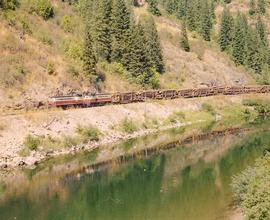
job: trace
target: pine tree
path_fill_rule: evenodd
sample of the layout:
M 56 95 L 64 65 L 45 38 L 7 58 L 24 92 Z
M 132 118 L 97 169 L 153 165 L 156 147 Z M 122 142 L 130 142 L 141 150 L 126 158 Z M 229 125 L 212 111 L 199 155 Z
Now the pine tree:
M 127 43 L 128 45 L 126 53 L 123 54 L 123 64 L 126 68 L 132 75 L 134 78 L 138 79 L 139 77 L 142 78 L 142 75 L 148 72 L 149 68 L 150 68 L 148 59 L 145 48 L 145 36 L 143 28 L 140 24 L 131 27 L 130 32 L 130 38 Z M 142 81 L 144 80 L 139 80 Z
M 211 16 L 209 12 L 209 6 L 207 1 L 206 0 L 202 6 L 200 22 L 199 31 L 200 35 L 202 36 L 204 40 L 209 41 L 211 40 L 211 33 L 212 25 Z
M 265 14 L 266 12 L 266 4 L 265 0 L 258 0 L 258 4 L 257 5 L 258 9 L 258 13 L 261 14 Z
M 268 41 L 267 37 L 266 28 L 263 22 L 259 16 L 258 19 L 258 20 L 256 24 L 256 30 L 260 39 L 262 42 L 264 46 L 268 46 Z
M 96 52 L 99 58 L 104 59 L 108 61 L 110 60 L 111 46 L 111 1 L 105 0 L 100 0 L 96 1 L 93 9 L 94 9 L 95 13 L 93 13 L 91 27 L 92 25 L 93 39 L 94 43 Z
M 216 17 L 215 12 L 215 4 L 216 4 L 215 0 L 211 0 L 210 11 L 212 20 L 213 18 L 213 21 Z
M 261 73 L 263 66 L 263 54 L 261 50 L 262 47 L 261 46 L 259 39 L 259 37 L 255 31 L 250 27 L 249 28 L 247 32 L 246 43 L 247 56 L 246 54 L 246 62 L 245 60 L 246 65 L 257 73 Z
M 254 15 L 256 12 L 256 7 L 255 0 L 250 0 L 249 5 L 249 13 L 250 15 Z
M 161 46 L 159 37 L 154 19 L 152 17 L 147 20 L 144 28 L 145 36 L 145 48 L 147 52 L 148 59 L 150 63 L 150 66 L 154 68 L 158 73 L 163 73 L 164 71 L 164 64 Z
M 186 16 L 187 12 L 187 0 L 179 0 L 178 3 L 177 17 L 180 19 L 184 18 Z
M 156 0 L 147 0 L 148 4 L 148 8 L 149 12 L 156 16 L 161 16 L 161 13 L 158 7 L 158 1 Z
M 222 51 L 227 50 L 230 45 L 231 45 L 233 38 L 233 28 L 234 22 L 233 18 L 230 13 L 228 9 L 226 8 L 225 8 L 222 14 L 221 21 L 220 31 L 219 36 L 219 43 L 221 50 Z
M 196 29 L 195 13 L 193 6 L 194 0 L 190 0 L 189 2 L 188 0 L 187 7 L 186 22 L 187 28 L 191 31 L 197 30 Z
M 129 37 L 129 31 L 131 23 L 130 18 L 130 13 L 126 5 L 125 0 L 112 0 L 111 24 L 112 43 L 112 47 L 111 60 L 114 61 L 122 63 L 122 56 L 127 46 L 127 42 L 126 42 Z
M 232 50 L 232 54 L 234 62 L 238 65 L 243 65 L 245 60 L 246 50 L 246 45 L 245 41 L 246 33 L 246 25 L 244 20 L 240 13 L 238 13 L 236 18 L 234 32 L 233 37 Z
M 84 49 L 83 60 L 83 67 L 85 75 L 91 82 L 97 82 L 98 78 L 96 68 L 97 61 L 94 50 L 93 45 L 93 40 L 90 32 L 89 30 L 86 32 Z
M 187 52 L 191 51 L 190 50 L 190 47 L 188 38 L 187 33 L 186 26 L 185 22 L 183 22 L 182 27 L 181 38 L 180 42 L 180 46 Z

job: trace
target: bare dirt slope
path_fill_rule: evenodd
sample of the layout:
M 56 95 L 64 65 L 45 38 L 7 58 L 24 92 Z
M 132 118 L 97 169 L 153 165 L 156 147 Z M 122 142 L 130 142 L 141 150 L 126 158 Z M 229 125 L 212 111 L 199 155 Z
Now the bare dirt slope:
M 252 77 L 242 68 L 236 67 L 226 54 L 220 52 L 216 44 L 214 43 L 207 43 L 201 40 L 199 36 L 195 33 L 189 33 L 189 38 L 191 46 L 191 52 L 186 52 L 180 47 L 181 25 L 179 21 L 177 21 L 173 18 L 168 18 L 163 16 L 155 18 L 161 41 L 166 68 L 166 73 L 161 76 L 162 87 L 167 88 L 192 87 L 197 87 L 203 85 L 209 85 L 213 84 L 218 85 L 233 85 L 254 84 L 256 83 Z M 147 16 L 147 7 L 135 9 L 135 14 L 139 17 Z

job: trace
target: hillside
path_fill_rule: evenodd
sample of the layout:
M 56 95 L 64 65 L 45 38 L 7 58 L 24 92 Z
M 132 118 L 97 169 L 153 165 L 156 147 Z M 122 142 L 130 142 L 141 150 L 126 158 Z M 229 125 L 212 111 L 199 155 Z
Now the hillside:
M 54 10 L 54 17 L 44 20 L 34 9 L 34 1 L 28 0 L 21 0 L 19 6 L 14 10 L 0 10 L 0 95 L 1 107 L 8 106 L 19 109 L 29 106 L 37 105 L 37 102 L 46 100 L 51 95 L 59 93 L 68 93 L 76 91 L 87 91 L 95 89 L 102 91 L 120 91 L 142 89 L 142 86 L 125 77 L 119 65 L 100 62 L 97 66 L 98 72 L 102 74 L 104 81 L 96 85 L 88 81 L 83 73 L 82 62 L 82 56 L 84 36 L 84 19 L 82 15 L 85 8 L 85 1 L 81 0 L 69 3 L 62 1 L 54 0 L 50 1 Z M 188 32 L 192 52 L 185 52 L 180 46 L 181 22 L 173 16 L 167 14 L 160 5 L 163 14 L 159 17 L 154 17 L 161 43 L 165 66 L 165 72 L 160 75 L 160 88 L 198 87 L 204 85 L 224 85 L 255 84 L 255 78 L 243 67 L 236 67 L 227 54 L 220 51 L 216 42 L 205 42 L 196 32 Z M 138 21 L 146 17 L 151 16 L 146 6 L 138 8 L 132 7 L 134 18 Z M 247 11 L 247 1 L 234 0 L 228 7 L 232 10 L 240 10 Z M 216 7 L 217 22 L 214 27 L 218 29 L 221 11 L 224 5 L 220 2 Z M 212 34 L 216 37 L 216 33 Z

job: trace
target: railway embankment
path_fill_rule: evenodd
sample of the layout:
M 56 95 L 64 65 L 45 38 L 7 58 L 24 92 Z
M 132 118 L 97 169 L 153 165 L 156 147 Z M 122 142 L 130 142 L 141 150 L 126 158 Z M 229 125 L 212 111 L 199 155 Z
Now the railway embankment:
M 189 99 L 183 99 L 152 101 L 141 103 L 135 103 L 124 105 L 111 105 L 99 107 L 79 109 L 71 109 L 64 111 L 59 109 L 55 109 L 40 111 L 34 111 L 18 114 L 1 116 L 0 129 L 0 166 L 4 169 L 12 169 L 19 166 L 32 166 L 46 159 L 62 155 L 74 154 L 77 152 L 86 150 L 90 151 L 104 145 L 109 145 L 116 142 L 133 138 L 177 127 L 200 123 L 206 123 L 219 122 L 215 124 L 220 128 L 234 126 L 240 126 L 248 121 L 252 121 L 258 114 L 253 106 L 245 105 L 246 102 L 255 101 L 270 101 L 269 95 L 265 94 L 252 95 L 226 96 L 220 96 Z

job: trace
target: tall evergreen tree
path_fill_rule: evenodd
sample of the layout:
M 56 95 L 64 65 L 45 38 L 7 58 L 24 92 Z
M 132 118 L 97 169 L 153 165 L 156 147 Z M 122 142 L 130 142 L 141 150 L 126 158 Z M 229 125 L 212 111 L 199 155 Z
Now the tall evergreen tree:
M 222 14 L 221 21 L 219 37 L 219 43 L 221 50 L 222 51 L 227 50 L 230 45 L 231 45 L 233 38 L 233 30 L 234 22 L 233 18 L 230 13 L 228 9 L 226 8 L 225 8 Z
M 187 12 L 187 0 L 179 0 L 178 3 L 177 12 L 177 16 L 180 20 L 181 19 L 186 16 Z
M 92 82 L 97 82 L 98 78 L 96 68 L 97 61 L 94 50 L 93 45 L 93 40 L 90 32 L 89 29 L 86 33 L 85 37 L 85 41 L 83 59 L 83 69 L 86 77 Z
M 211 32 L 212 26 L 211 15 L 209 9 L 208 1 L 204 1 L 202 6 L 201 13 L 200 23 L 199 30 L 200 35 L 202 36 L 204 40 L 209 41 L 211 40 Z
M 249 13 L 250 15 L 254 15 L 256 12 L 256 7 L 255 0 L 250 0 L 249 5 Z
M 216 4 L 215 0 L 211 0 L 210 10 L 211 18 L 214 20 L 216 18 L 215 11 L 215 5 L 216 7 L 215 3 Z
M 191 51 L 190 50 L 190 47 L 188 38 L 187 33 L 185 21 L 182 23 L 182 29 L 180 42 L 180 46 L 187 52 Z
M 195 11 L 193 6 L 194 0 L 190 0 L 189 2 L 188 0 L 187 7 L 186 22 L 187 28 L 191 31 L 197 30 L 196 29 L 196 24 L 195 15 Z
M 238 65 L 243 65 L 245 60 L 246 50 L 246 45 L 245 41 L 246 33 L 247 30 L 245 30 L 246 26 L 245 22 L 243 18 L 240 13 L 238 13 L 236 18 L 234 32 L 233 36 L 232 53 L 233 58 L 234 62 Z
M 175 0 L 167 0 L 165 5 L 166 11 L 170 14 L 172 14 L 177 11 L 177 5 Z
M 263 22 L 259 16 L 258 19 L 258 20 L 256 24 L 256 30 L 260 39 L 262 42 L 264 46 L 268 46 L 268 41 L 267 37 L 266 28 Z
M 161 16 L 161 13 L 158 7 L 158 1 L 156 0 L 147 0 L 148 6 L 148 8 L 149 12 L 156 16 Z
M 152 66 L 156 71 L 160 73 L 164 72 L 164 64 L 161 46 L 159 37 L 154 19 L 151 16 L 146 22 L 144 30 L 145 34 L 145 47 L 151 68 Z
M 112 43 L 112 47 L 111 60 L 114 61 L 118 62 L 122 62 L 122 55 L 126 49 L 127 45 L 127 41 L 129 37 L 129 31 L 131 23 L 130 19 L 130 13 L 126 5 L 125 0 L 112 0 L 111 24 Z
M 93 32 L 93 36 L 94 46 L 97 54 L 99 58 L 104 59 L 110 61 L 111 45 L 111 1 L 105 0 L 98 0 L 95 2 L 94 9 L 95 13 L 93 13 L 92 20 L 92 24 L 91 24 Z
M 258 13 L 263 14 L 267 13 L 266 12 L 266 4 L 265 0 L 258 0 L 258 4 L 257 5 L 258 9 Z
M 262 49 L 260 42 L 259 37 L 255 31 L 250 27 L 249 27 L 247 32 L 246 41 L 246 63 L 245 63 L 249 68 L 253 70 L 257 73 L 261 73 L 263 66 L 263 52 L 262 54 L 261 47 Z
M 134 77 L 138 79 L 139 77 L 141 78 L 143 74 L 147 73 L 150 67 L 149 62 L 149 61 L 145 48 L 145 36 L 143 28 L 140 24 L 133 26 L 130 30 L 130 38 L 127 43 L 127 49 L 126 53 L 123 54 L 123 64 L 132 75 Z

